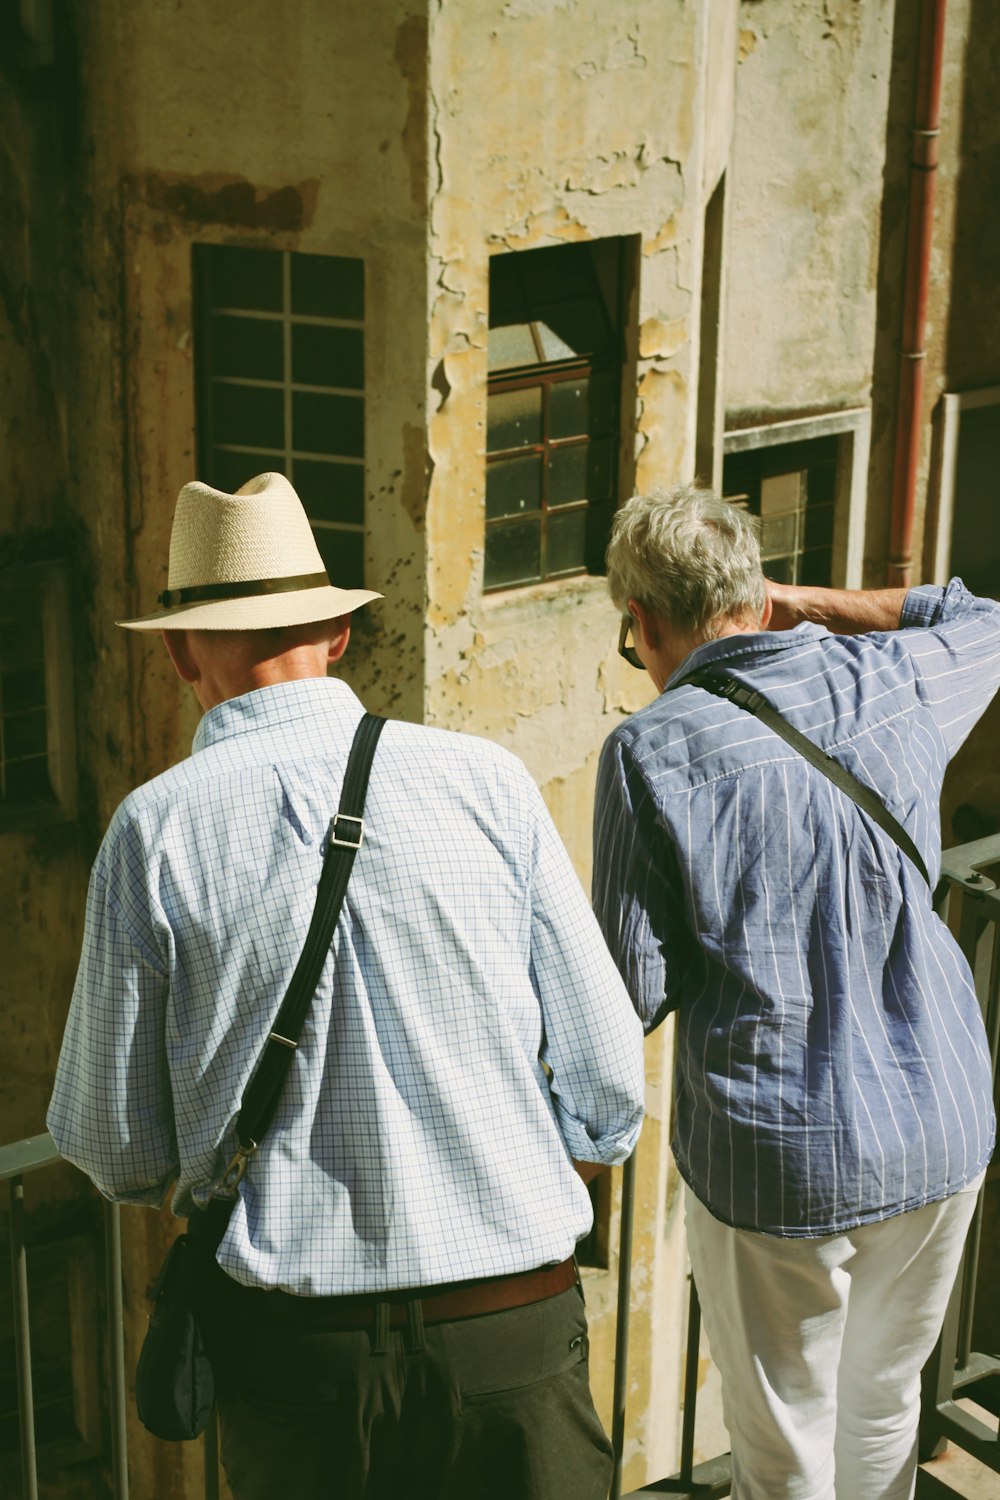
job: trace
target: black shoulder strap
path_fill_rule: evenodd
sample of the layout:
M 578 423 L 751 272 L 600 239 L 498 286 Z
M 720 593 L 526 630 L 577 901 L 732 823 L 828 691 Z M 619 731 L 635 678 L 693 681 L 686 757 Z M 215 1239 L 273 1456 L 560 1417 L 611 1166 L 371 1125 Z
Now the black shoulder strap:
M 378 741 L 386 719 L 365 713 L 355 733 L 345 773 L 339 808 L 330 823 L 328 842 L 311 922 L 300 956 L 259 1065 L 243 1097 L 236 1128 L 238 1148 L 222 1182 L 231 1190 L 237 1185 L 249 1159 L 271 1123 L 307 1011 L 313 997 L 341 911 L 354 860 L 364 838 L 364 808 L 370 772 Z
M 760 694 L 727 675 L 712 672 L 706 669 L 692 674 L 675 685 L 693 684 L 734 703 L 751 713 L 825 775 L 863 810 L 897 845 L 909 857 L 929 886 L 930 880 L 926 866 L 913 840 L 876 794 L 863 784 L 839 762 L 821 750 L 816 744 L 794 727 Z

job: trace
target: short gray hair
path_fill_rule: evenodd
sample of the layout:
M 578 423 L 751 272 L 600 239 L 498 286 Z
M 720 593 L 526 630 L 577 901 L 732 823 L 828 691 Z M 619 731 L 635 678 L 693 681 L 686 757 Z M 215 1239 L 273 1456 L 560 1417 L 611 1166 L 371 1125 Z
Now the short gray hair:
M 623 615 L 629 599 L 635 599 L 675 629 L 712 636 L 714 623 L 734 619 L 757 626 L 765 609 L 766 593 L 755 517 L 707 490 L 689 484 L 633 496 L 614 516 L 607 554 L 607 582 L 612 601 Z

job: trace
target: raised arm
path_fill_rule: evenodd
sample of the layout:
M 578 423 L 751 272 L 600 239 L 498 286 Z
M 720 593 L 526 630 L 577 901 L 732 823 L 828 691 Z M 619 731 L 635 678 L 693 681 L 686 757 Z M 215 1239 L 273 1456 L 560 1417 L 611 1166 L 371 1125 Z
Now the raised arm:
M 892 630 L 899 627 L 906 589 L 848 590 L 780 584 L 767 580 L 767 588 L 772 610 L 769 628 L 773 631 L 788 630 L 805 621 L 821 625 L 835 634 L 845 635 Z

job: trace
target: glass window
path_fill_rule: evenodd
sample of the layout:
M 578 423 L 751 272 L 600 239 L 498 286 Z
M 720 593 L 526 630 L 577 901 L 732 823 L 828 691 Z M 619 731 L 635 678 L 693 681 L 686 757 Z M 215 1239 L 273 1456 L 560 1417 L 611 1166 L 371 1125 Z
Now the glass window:
M 197 246 L 194 251 L 199 464 L 202 479 L 230 493 L 260 472 L 275 471 L 288 475 L 301 496 L 334 583 L 347 587 L 363 585 L 365 469 L 364 265 L 361 260 L 224 246 Z
M 611 240 L 496 256 L 491 262 L 486 495 L 485 588 L 493 589 L 601 569 L 610 518 L 617 495 L 617 455 L 623 335 L 621 314 L 622 242 Z
M 830 586 L 832 569 L 838 439 L 833 436 L 748 450 L 727 456 L 723 469 L 723 492 L 727 498 L 743 505 L 761 520 L 761 543 L 765 574 L 778 582 Z
M 66 564 L 54 562 L 13 569 L 0 576 L 0 829 L 25 822 L 72 817 L 75 813 L 76 775 L 72 697 L 72 652 Z

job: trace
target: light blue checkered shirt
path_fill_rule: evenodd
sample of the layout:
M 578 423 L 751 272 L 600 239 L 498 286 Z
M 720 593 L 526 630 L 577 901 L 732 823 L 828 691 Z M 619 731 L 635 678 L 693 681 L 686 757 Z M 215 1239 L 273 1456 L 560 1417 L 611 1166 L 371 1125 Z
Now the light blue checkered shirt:
M 509 1274 L 566 1258 L 591 1225 L 591 1201 L 569 1158 L 611 1163 L 625 1159 L 639 1134 L 643 1091 L 641 1027 L 535 785 L 516 758 L 488 742 L 393 720 L 377 749 L 365 814 L 366 830 L 326 968 L 310 1007 L 276 1117 L 249 1168 L 218 1259 L 237 1281 L 308 1295 L 355 1293 Z M 205 1200 L 232 1153 L 238 1106 L 291 977 L 311 917 L 327 825 L 337 806 L 348 749 L 363 707 L 344 683 L 312 678 L 266 688 L 216 706 L 200 723 L 191 758 L 129 795 L 113 818 L 92 873 L 82 956 L 47 1123 L 58 1145 L 110 1198 L 157 1205 L 176 1178 L 175 1211 Z
M 750 714 L 692 685 L 671 689 L 615 730 L 601 754 L 595 817 L 594 907 L 647 1028 L 679 1006 L 674 1151 L 681 1174 L 717 1218 L 736 1226 L 787 1236 L 820 1236 L 919 1207 L 965 1187 L 986 1167 L 994 1141 L 991 1069 L 984 1029 L 967 965 L 946 927 L 932 912 L 929 887 L 897 846 L 824 776 Z M 939 801 L 944 770 L 1000 684 L 1000 604 L 972 597 L 956 579 L 947 587 L 910 590 L 898 632 L 840 637 L 810 623 L 787 632 L 729 636 L 698 647 L 672 679 L 714 666 L 759 691 L 789 720 L 876 792 L 912 836 L 934 880 L 940 868 Z

